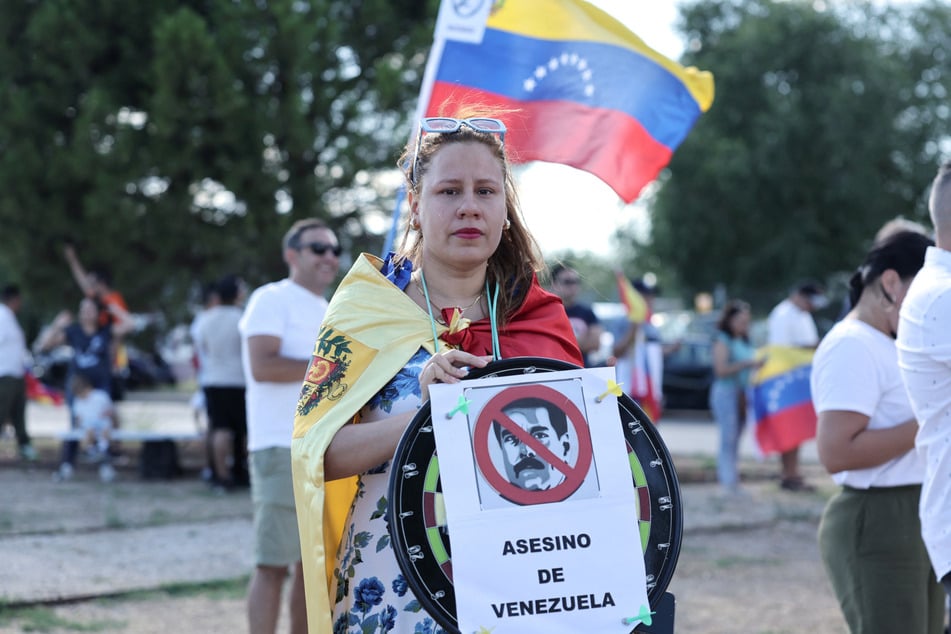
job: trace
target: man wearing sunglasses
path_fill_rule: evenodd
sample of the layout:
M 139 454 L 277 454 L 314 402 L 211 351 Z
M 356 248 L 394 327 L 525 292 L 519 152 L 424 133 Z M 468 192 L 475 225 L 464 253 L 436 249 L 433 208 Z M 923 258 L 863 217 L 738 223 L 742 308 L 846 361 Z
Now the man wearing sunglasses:
M 559 263 L 553 266 L 551 270 L 552 282 L 550 290 L 561 298 L 584 359 L 585 366 L 590 367 L 591 360 L 588 356 L 598 350 L 600 345 L 600 339 L 603 329 L 600 321 L 590 306 L 577 301 L 581 288 L 581 279 L 577 271 L 565 264 Z
M 297 221 L 284 236 L 282 253 L 290 271 L 288 278 L 261 287 L 252 294 L 240 323 L 243 367 L 247 384 L 246 393 L 249 461 L 254 509 L 256 567 L 248 589 L 249 633 L 254 634 L 272 634 L 276 631 L 281 602 L 282 587 L 289 570 L 293 579 L 290 591 L 290 633 L 307 632 L 300 547 L 291 473 L 291 443 L 297 400 L 327 304 L 323 294 L 336 278 L 341 250 L 333 232 L 321 221 L 310 219 Z

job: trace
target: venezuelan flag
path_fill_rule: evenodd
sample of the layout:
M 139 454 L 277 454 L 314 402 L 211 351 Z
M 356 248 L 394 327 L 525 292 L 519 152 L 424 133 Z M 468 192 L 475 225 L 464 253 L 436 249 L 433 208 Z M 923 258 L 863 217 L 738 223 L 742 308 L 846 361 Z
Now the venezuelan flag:
M 816 416 L 811 399 L 810 380 L 813 350 L 809 349 L 780 346 L 767 346 L 759 351 L 760 355 L 765 355 L 767 361 L 753 377 L 750 400 L 751 412 L 755 422 L 754 432 L 757 443 L 763 454 L 780 453 L 793 449 L 816 435 Z
M 613 188 L 626 203 L 635 200 L 642 188 L 656 177 L 701 114 L 710 108 L 714 96 L 713 76 L 708 72 L 685 68 L 655 52 L 611 16 L 582 0 L 502 0 L 492 9 L 480 44 L 446 40 L 439 60 L 425 116 L 453 115 L 446 106 L 479 104 L 518 112 L 505 118 L 508 129 L 506 143 L 515 162 L 539 160 L 570 165 L 596 175 Z

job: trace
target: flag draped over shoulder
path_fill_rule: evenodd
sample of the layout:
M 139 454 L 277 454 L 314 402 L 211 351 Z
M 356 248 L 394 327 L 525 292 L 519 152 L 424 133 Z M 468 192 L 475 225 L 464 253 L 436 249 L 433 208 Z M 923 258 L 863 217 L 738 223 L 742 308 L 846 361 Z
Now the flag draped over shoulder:
M 810 349 L 780 346 L 767 346 L 759 351 L 767 359 L 762 368 L 754 375 L 750 392 L 750 410 L 755 422 L 754 432 L 759 449 L 763 454 L 780 453 L 796 448 L 803 442 L 816 436 L 816 417 L 811 398 L 810 383 L 811 367 L 814 351 Z
M 446 104 L 479 104 L 517 112 L 507 117 L 509 155 L 515 163 L 539 160 L 569 165 L 593 173 L 613 188 L 623 200 L 631 203 L 668 162 L 701 113 L 710 108 L 715 90 L 711 73 L 683 67 L 650 49 L 644 42 L 609 15 L 582 0 L 504 0 L 493 8 L 480 41 L 475 43 L 447 39 L 433 50 L 439 55 L 430 84 L 423 87 L 425 116 L 447 115 Z

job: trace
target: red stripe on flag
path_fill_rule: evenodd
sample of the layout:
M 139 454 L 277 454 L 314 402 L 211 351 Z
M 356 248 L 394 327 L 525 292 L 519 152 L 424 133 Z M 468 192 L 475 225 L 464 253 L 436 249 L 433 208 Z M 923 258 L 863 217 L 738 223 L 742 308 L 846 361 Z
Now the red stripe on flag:
M 639 122 L 622 112 L 585 106 L 576 102 L 562 101 L 520 101 L 476 89 L 443 82 L 436 82 L 425 117 L 450 114 L 461 105 L 479 105 L 515 113 L 504 116 L 507 124 L 506 144 L 513 162 L 520 163 L 536 160 L 565 164 L 592 173 L 611 186 L 621 198 L 628 202 L 635 200 L 642 188 L 653 180 L 671 159 L 672 151 L 649 135 Z
M 815 437 L 816 433 L 816 415 L 811 401 L 806 401 L 756 421 L 755 430 L 755 437 L 762 454 L 781 453 L 796 448 L 804 442 Z

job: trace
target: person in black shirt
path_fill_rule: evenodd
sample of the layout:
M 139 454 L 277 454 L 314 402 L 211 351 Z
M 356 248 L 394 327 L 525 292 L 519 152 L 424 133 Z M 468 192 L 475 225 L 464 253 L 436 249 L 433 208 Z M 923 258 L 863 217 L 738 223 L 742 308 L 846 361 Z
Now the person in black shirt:
M 551 290 L 562 299 L 568 317 L 573 329 L 584 359 L 585 366 L 590 367 L 590 355 L 598 350 L 603 329 L 600 321 L 590 306 L 577 302 L 581 286 L 581 279 L 577 271 L 567 265 L 558 263 L 551 270 L 552 279 Z

